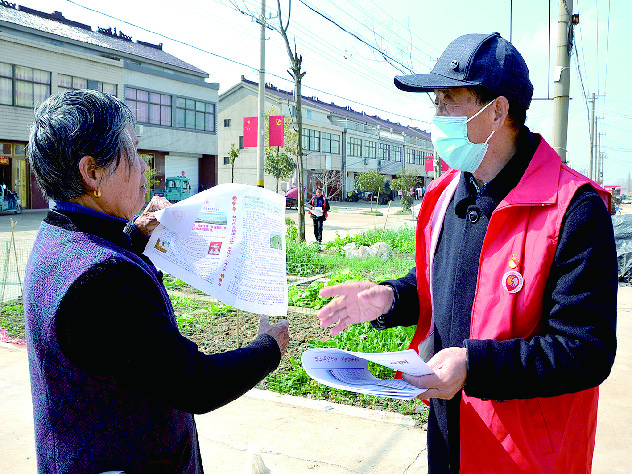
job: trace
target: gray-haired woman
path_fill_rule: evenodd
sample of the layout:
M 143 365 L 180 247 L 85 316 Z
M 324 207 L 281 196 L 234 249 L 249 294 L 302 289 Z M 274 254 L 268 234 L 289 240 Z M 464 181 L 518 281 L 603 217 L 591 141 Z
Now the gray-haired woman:
M 172 306 L 158 270 L 141 254 L 148 237 L 157 224 L 152 212 L 169 204 L 166 200 L 156 199 L 132 222 L 145 203 L 145 163 L 137 152 L 138 141 L 129 109 L 119 99 L 94 91 L 69 91 L 48 99 L 36 112 L 28 149 L 31 167 L 43 192 L 57 203 L 42 223 L 27 266 L 24 296 L 27 341 L 33 398 L 38 471 L 43 472 L 99 472 L 113 470 L 131 472 L 203 472 L 193 414 L 207 412 L 238 398 L 278 366 L 289 340 L 286 320 L 271 326 L 263 317 L 258 337 L 246 347 L 222 354 L 206 355 L 179 333 Z

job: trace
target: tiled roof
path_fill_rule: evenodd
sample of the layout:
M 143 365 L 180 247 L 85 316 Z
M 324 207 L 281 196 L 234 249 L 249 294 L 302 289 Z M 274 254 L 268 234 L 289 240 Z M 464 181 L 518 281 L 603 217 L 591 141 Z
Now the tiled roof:
M 131 41 L 131 38 L 114 31 L 114 35 L 92 30 L 90 26 L 64 18 L 60 12 L 46 13 L 4 1 L 0 1 L 0 22 L 5 22 L 36 30 L 61 37 L 104 48 L 117 52 L 124 56 L 133 56 L 184 69 L 208 77 L 208 73 L 162 50 L 162 45 L 152 45 L 148 43 Z
M 302 96 L 302 101 L 317 109 L 321 109 L 335 116 L 345 118 L 370 125 L 375 126 L 379 125 L 381 129 L 387 130 L 391 129 L 396 132 L 404 133 L 408 136 L 412 136 L 427 140 L 430 140 L 430 134 L 418 128 L 405 126 L 376 116 L 368 115 L 364 113 L 356 111 L 349 107 L 336 106 L 333 102 L 329 104 L 321 101 L 314 97 Z M 287 101 L 294 102 L 294 95 L 292 91 L 285 91 L 277 88 L 269 84 L 266 84 L 266 92 Z M 258 83 L 242 78 L 242 81 L 258 88 Z

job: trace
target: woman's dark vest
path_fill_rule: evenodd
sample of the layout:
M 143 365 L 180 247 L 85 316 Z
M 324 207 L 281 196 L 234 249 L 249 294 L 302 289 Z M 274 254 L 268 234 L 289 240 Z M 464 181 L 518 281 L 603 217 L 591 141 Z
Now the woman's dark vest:
M 199 457 L 197 435 L 193 416 L 160 403 L 132 390 L 116 377 L 89 373 L 77 368 L 62 353 L 57 338 L 56 311 L 69 288 L 81 275 L 94 265 L 111 258 L 127 261 L 143 269 L 155 282 L 162 294 L 165 311 L 172 324 L 176 325 L 173 309 L 163 285 L 157 279 L 156 270 L 137 255 L 91 234 L 81 233 L 42 223 L 27 265 L 24 294 L 26 333 L 33 403 L 38 471 L 48 473 L 76 472 L 95 473 L 111 470 L 124 470 L 128 472 L 174 472 L 191 473 L 202 472 Z M 113 320 L 123 320 L 134 315 L 112 314 Z M 112 351 L 116 351 L 116 335 L 112 334 Z M 90 318 L 91 308 L 86 307 L 85 317 Z M 116 298 L 118 295 L 101 295 L 105 298 Z

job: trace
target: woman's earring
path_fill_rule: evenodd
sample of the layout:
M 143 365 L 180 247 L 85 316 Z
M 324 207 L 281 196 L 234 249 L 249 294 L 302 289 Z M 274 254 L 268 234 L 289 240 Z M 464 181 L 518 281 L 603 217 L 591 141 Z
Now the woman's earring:
M 101 192 L 100 188 L 98 188 L 93 191 L 93 195 L 97 198 L 100 198 L 101 196 Z

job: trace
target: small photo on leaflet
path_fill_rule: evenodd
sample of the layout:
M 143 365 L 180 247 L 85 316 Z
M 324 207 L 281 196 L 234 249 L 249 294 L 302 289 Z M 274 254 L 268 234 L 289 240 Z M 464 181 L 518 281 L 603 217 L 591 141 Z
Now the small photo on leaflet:
M 270 248 L 278 250 L 282 250 L 282 237 L 280 233 L 276 232 L 272 232 L 270 235 Z
M 161 239 L 157 239 L 154 248 L 162 253 L 166 254 L 169 250 L 170 242 Z
M 208 254 L 211 255 L 219 255 L 221 251 L 222 242 L 211 242 L 209 243 L 209 247 Z
M 211 224 L 216 225 L 226 226 L 228 220 L 226 212 L 219 211 L 207 209 L 203 209 L 198 215 L 195 222 L 199 222 Z

